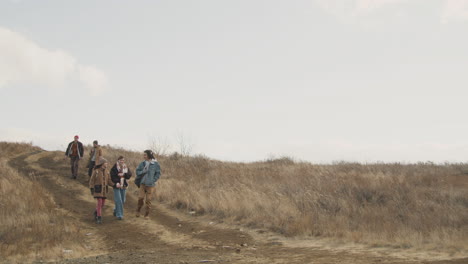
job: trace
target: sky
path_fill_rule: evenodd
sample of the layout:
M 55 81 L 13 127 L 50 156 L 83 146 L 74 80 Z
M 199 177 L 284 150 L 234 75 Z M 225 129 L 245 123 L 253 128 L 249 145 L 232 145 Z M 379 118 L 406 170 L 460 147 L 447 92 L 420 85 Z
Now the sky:
M 468 154 L 468 0 L 238 0 L 164 1 L 136 0 L 67 1 L 59 0 L 0 0 L 0 141 L 31 142 L 47 150 L 63 150 L 76 134 L 85 145 L 96 139 L 102 144 L 140 150 L 153 146 L 171 146 L 170 151 L 189 150 L 191 154 L 202 154 L 215 159 L 234 161 L 253 161 L 282 156 L 319 163 L 339 161 L 366 162 L 466 162 Z

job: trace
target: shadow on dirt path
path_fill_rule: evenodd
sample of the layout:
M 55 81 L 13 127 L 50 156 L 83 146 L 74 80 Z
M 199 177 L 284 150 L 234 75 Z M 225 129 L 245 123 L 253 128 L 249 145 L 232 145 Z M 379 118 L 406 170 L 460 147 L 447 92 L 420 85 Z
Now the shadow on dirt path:
M 189 263 L 363 263 L 394 263 L 468 264 L 468 259 L 463 259 L 431 262 L 427 261 L 413 261 L 372 255 L 333 251 L 317 248 L 293 248 L 283 246 L 279 243 L 272 243 L 268 241 L 258 241 L 248 234 L 239 230 L 207 225 L 188 219 L 180 219 L 167 213 L 160 205 L 156 205 L 149 220 L 134 217 L 136 201 L 133 195 L 128 195 L 125 207 L 125 217 L 121 222 L 112 216 L 112 189 L 108 194 L 109 199 L 103 214 L 103 225 L 98 225 L 94 223 L 92 214 L 95 206 L 94 200 L 89 193 L 87 181 L 89 177 L 82 173 L 77 180 L 70 179 L 68 162 L 63 159 L 63 153 L 41 151 L 21 155 L 10 160 L 9 165 L 16 169 L 26 177 L 31 177 L 50 193 L 54 200 L 57 207 L 66 211 L 66 217 L 74 224 L 85 230 L 90 254 L 78 259 L 63 259 L 59 263 L 174 263 L 178 264 Z

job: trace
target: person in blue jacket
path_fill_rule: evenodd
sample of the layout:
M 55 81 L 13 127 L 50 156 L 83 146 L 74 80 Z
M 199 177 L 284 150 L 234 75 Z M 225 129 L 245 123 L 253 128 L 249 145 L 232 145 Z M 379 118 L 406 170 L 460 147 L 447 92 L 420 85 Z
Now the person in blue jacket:
M 144 150 L 144 161 L 139 164 L 136 170 L 136 176 L 135 183 L 139 189 L 138 202 L 136 214 L 136 218 L 140 216 L 140 212 L 145 202 L 146 208 L 144 218 L 148 219 L 151 208 L 151 200 L 155 190 L 156 183 L 160 177 L 161 173 L 160 165 L 159 164 L 154 156 L 154 153 L 150 150 Z

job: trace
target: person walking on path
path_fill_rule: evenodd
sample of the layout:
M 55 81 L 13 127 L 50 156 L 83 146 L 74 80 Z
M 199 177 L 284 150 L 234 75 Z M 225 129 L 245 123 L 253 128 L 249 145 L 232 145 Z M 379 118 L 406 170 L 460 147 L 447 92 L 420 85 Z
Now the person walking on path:
M 111 168 L 110 172 L 114 196 L 115 207 L 114 212 L 114 216 L 116 216 L 118 220 L 122 220 L 124 215 L 123 208 L 126 198 L 126 190 L 128 186 L 127 180 L 131 178 L 132 174 L 130 170 L 125 163 L 125 160 L 123 156 L 119 156 L 119 157 L 115 165 Z
M 156 159 L 155 160 L 154 153 L 150 150 L 144 150 L 144 161 L 140 163 L 136 170 L 136 176 L 135 183 L 139 189 L 138 202 L 137 206 L 136 217 L 140 217 L 140 211 L 145 201 L 146 211 L 144 217 L 148 219 L 151 207 L 151 201 L 157 181 L 160 178 L 161 172 L 160 166 Z
M 102 208 L 104 207 L 106 198 L 107 198 L 108 185 L 112 185 L 112 183 L 109 172 L 107 168 L 108 164 L 106 158 L 100 157 L 94 169 L 91 177 L 89 181 L 89 186 L 91 193 L 96 200 L 97 204 L 94 213 L 95 220 L 97 224 L 102 224 Z
M 79 140 L 78 142 L 79 137 L 77 134 L 74 138 L 74 141 L 70 142 L 66 150 L 65 155 L 70 158 L 71 166 L 71 173 L 72 173 L 71 177 L 72 179 L 76 179 L 78 175 L 79 160 L 83 157 L 84 153 L 84 150 L 83 145 Z
M 88 176 L 91 177 L 93 170 L 93 169 L 96 164 L 96 160 L 99 160 L 102 155 L 102 149 L 97 140 L 94 140 L 93 143 L 93 147 L 90 151 L 90 155 L 88 163 Z

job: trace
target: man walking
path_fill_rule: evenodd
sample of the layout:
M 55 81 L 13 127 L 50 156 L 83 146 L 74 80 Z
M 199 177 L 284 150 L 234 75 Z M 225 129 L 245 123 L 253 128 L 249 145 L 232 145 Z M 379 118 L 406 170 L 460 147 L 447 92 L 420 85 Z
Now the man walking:
M 93 168 L 95 167 L 96 163 L 97 160 L 98 162 L 101 156 L 102 158 L 102 150 L 100 145 L 99 145 L 97 140 L 94 140 L 93 143 L 93 147 L 90 152 L 90 156 L 88 164 L 88 174 L 90 178 L 92 176 Z
M 70 158 L 71 165 L 72 179 L 76 179 L 78 174 L 78 170 L 79 160 L 83 157 L 84 151 L 83 145 L 82 143 L 78 141 L 79 137 L 77 134 L 74 138 L 74 141 L 70 142 L 66 150 L 65 155 Z
M 160 177 L 161 173 L 161 169 L 159 164 L 156 159 L 153 152 L 150 150 L 144 150 L 144 161 L 140 163 L 136 170 L 136 176 L 135 183 L 139 189 L 138 202 L 137 206 L 136 217 L 140 217 L 140 211 L 144 203 L 146 204 L 146 211 L 144 217 L 148 219 L 152 203 L 151 201 L 153 196 L 156 183 Z

